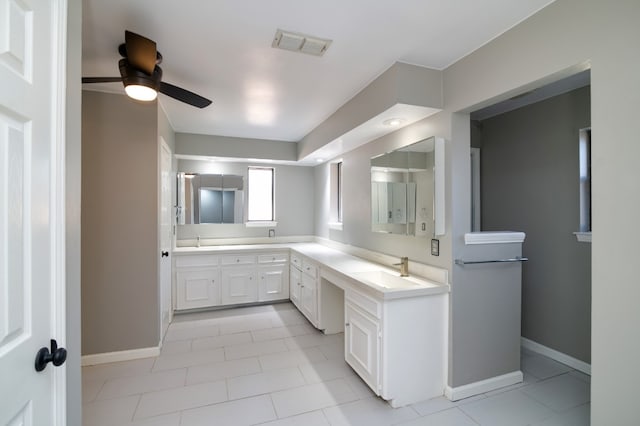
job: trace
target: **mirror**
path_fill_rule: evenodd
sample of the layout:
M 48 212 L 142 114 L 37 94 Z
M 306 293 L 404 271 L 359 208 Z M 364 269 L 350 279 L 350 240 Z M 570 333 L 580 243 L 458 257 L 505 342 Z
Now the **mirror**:
M 179 172 L 177 176 L 177 224 L 181 225 L 188 224 L 203 224 L 242 223 L 244 210 L 244 177 L 238 175 L 202 174 Z
M 371 158 L 371 215 L 372 231 L 377 232 L 424 237 L 430 237 L 444 234 L 444 139 L 432 137 L 399 149 Z

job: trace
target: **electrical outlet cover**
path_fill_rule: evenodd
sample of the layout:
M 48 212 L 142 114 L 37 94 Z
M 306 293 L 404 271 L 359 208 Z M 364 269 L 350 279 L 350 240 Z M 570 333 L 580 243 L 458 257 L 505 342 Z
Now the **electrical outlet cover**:
M 439 256 L 439 240 L 437 239 L 432 239 L 431 242 L 431 255 L 435 256 Z

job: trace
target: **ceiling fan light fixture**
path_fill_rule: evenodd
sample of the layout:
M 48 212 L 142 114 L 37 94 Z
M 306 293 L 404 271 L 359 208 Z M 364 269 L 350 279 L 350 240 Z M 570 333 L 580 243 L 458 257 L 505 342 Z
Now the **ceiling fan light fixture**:
M 157 97 L 159 87 L 159 83 L 162 77 L 162 71 L 160 67 L 156 66 L 152 75 L 149 75 L 142 71 L 138 70 L 131 66 L 127 59 L 120 59 L 119 66 L 125 91 L 128 96 L 133 99 L 145 102 L 154 101 Z
M 136 100 L 143 101 L 154 101 L 157 97 L 157 91 L 152 88 L 143 85 L 135 84 L 132 84 L 125 86 L 125 91 L 128 96 Z

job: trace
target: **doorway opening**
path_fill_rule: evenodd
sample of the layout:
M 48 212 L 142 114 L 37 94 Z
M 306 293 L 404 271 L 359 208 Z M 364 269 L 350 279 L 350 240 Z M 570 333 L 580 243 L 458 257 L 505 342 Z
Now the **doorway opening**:
M 522 340 L 524 349 L 532 349 L 590 375 L 591 349 L 591 245 L 578 240 L 574 234 L 584 232 L 585 211 L 590 211 L 584 192 L 590 188 L 590 173 L 588 187 L 581 175 L 580 148 L 585 129 L 590 129 L 590 69 L 471 113 L 472 231 L 513 230 L 527 233 L 522 253 L 531 260 L 523 265 L 522 290 Z M 527 372 L 524 358 L 523 369 Z

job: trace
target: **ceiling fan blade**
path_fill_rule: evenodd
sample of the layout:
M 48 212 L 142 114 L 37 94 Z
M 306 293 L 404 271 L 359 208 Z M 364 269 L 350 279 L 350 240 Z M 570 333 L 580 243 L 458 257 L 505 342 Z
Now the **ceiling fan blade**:
M 165 82 L 160 82 L 160 87 L 159 91 L 164 94 L 171 97 L 183 102 L 199 108 L 204 108 L 212 103 L 212 101 L 194 93 L 189 91 Z
M 82 77 L 82 83 L 99 83 L 118 82 L 122 82 L 122 78 L 120 77 Z
M 155 42 L 147 38 L 130 31 L 125 31 L 125 40 L 127 59 L 132 66 L 150 75 L 152 74 L 156 65 L 158 56 Z

